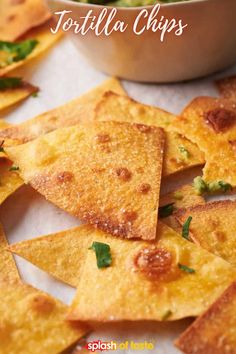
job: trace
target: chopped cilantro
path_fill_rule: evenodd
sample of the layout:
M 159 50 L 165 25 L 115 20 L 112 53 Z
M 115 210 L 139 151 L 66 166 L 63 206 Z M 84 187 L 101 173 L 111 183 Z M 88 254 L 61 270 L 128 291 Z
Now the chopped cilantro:
M 193 217 L 189 216 L 183 225 L 182 232 L 182 237 L 188 240 L 189 240 L 189 230 L 190 224 L 192 220 L 192 218 Z
M 190 157 L 190 153 L 189 152 L 185 147 L 181 145 L 181 146 L 178 147 L 178 148 L 180 152 L 184 157 L 186 159 L 188 159 Z
M 178 263 L 178 265 L 179 269 L 180 269 L 187 273 L 195 273 L 195 270 L 194 269 L 180 263 Z
M 18 171 L 19 169 L 19 167 L 17 166 L 11 166 L 9 169 L 9 171 Z
M 163 321 L 167 320 L 172 314 L 172 311 L 170 310 L 168 310 L 163 314 L 162 319 Z
M 4 77 L 0 78 L 0 90 L 3 90 L 15 88 L 22 86 L 22 79 L 17 77 Z
M 211 193 L 220 192 L 225 193 L 231 190 L 232 190 L 232 186 L 228 183 L 223 181 L 216 181 L 208 183 L 207 183 L 202 179 L 203 178 L 199 176 L 194 179 L 194 184 L 193 182 L 194 187 L 198 194 Z
M 178 200 L 182 200 L 184 196 L 183 195 L 181 192 L 177 191 L 174 193 L 174 199 Z
M 159 207 L 159 216 L 160 218 L 164 218 L 169 216 L 172 215 L 172 214 L 174 210 L 174 203 L 172 203 Z
M 7 59 L 7 63 L 8 65 L 14 62 L 17 62 L 25 59 L 34 49 L 38 43 L 38 41 L 34 39 L 29 39 L 24 41 L 16 43 L 4 41 L 0 41 L 0 51 L 4 51 L 10 54 L 8 58 Z
M 109 267 L 111 264 L 112 260 L 110 250 L 110 246 L 106 244 L 99 242 L 93 242 L 92 246 L 88 249 L 91 249 L 95 251 L 97 262 L 97 267 L 100 268 Z
M 38 92 L 33 92 L 31 96 L 35 98 L 38 97 Z

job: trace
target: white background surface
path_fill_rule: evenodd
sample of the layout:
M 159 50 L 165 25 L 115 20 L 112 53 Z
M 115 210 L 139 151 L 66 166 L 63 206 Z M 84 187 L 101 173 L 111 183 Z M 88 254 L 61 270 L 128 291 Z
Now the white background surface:
M 37 98 L 31 97 L 13 109 L 4 112 L 1 116 L 11 123 L 18 123 L 64 103 L 80 95 L 103 81 L 107 77 L 89 66 L 66 37 L 64 38 L 50 51 L 24 68 L 17 71 L 17 74 L 22 74 L 24 78 L 40 88 L 40 92 Z M 73 218 L 49 203 L 41 196 L 28 186 L 23 186 L 0 207 L 0 219 L 4 226 L 9 242 L 13 243 L 41 235 L 63 230 L 79 224 L 78 219 Z M 190 82 L 170 85 L 152 85 L 123 82 L 125 88 L 130 96 L 142 102 L 161 107 L 173 113 L 179 113 L 186 104 L 193 98 L 200 95 L 211 95 L 216 96 L 217 92 L 213 84 L 213 77 Z M 156 341 L 155 350 L 151 353 L 160 354 L 174 354 L 180 352 L 173 346 L 172 342 L 190 322 L 190 319 L 171 323 L 158 324 L 153 322 L 139 323 L 125 323 L 113 325 L 99 325 L 91 337 L 95 339 L 109 338 L 121 342 L 127 340 L 141 341 Z M 52 278 L 44 272 L 18 257 L 16 258 L 22 278 L 31 284 L 54 295 L 69 304 L 74 293 L 73 289 Z M 236 67 L 220 74 L 216 77 L 226 76 L 226 74 L 236 73 Z M 133 354 L 139 352 L 130 350 L 115 352 Z M 141 352 L 147 354 L 151 351 Z

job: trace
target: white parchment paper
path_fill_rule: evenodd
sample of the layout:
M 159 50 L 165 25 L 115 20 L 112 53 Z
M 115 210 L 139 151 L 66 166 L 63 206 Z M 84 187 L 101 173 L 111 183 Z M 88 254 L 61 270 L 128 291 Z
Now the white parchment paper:
M 10 123 L 19 123 L 34 116 L 64 103 L 82 94 L 102 82 L 107 77 L 89 66 L 67 37 L 63 38 L 54 48 L 22 69 L 18 70 L 17 75 L 21 74 L 26 79 L 35 85 L 40 87 L 40 92 L 37 98 L 31 97 L 13 109 L 4 112 L 1 116 Z M 12 243 L 42 235 L 67 229 L 79 224 L 79 220 L 70 216 L 49 203 L 29 186 L 24 186 L 7 199 L 0 208 L 0 219 L 4 226 L 9 242 Z M 217 92 L 212 81 L 217 77 L 222 77 L 232 73 L 236 73 L 236 66 L 223 73 L 210 77 L 185 83 L 162 85 L 154 85 L 123 82 L 125 88 L 130 96 L 144 103 L 155 105 L 174 113 L 179 113 L 186 104 L 193 98 L 200 95 L 209 95 L 216 96 Z M 173 341 L 189 324 L 192 320 L 184 320 L 171 323 L 160 324 L 153 322 L 146 322 L 96 325 L 96 331 L 89 337 L 95 339 L 111 339 L 119 342 L 130 341 L 141 342 L 148 341 L 155 342 L 155 350 L 151 353 L 160 354 L 174 354 L 179 352 L 173 345 Z M 21 258 L 15 257 L 23 279 L 34 286 L 50 293 L 64 302 L 69 304 L 74 294 L 74 289 L 58 281 Z M 116 353 L 134 354 L 138 352 L 130 350 L 124 351 L 117 351 Z M 151 351 L 141 351 L 146 354 Z

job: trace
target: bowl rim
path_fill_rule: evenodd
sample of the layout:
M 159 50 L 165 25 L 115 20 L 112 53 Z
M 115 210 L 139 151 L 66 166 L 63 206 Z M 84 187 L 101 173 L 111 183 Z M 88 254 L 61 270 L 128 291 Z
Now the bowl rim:
M 119 7 L 108 5 L 101 5 L 97 4 L 85 3 L 77 1 L 69 0 L 47 0 L 50 2 L 57 2 L 65 4 L 72 4 L 77 7 L 99 8 L 103 8 L 105 7 L 110 9 L 111 8 L 116 8 L 119 10 L 126 11 L 130 11 L 140 9 L 145 9 L 145 8 L 149 9 L 155 6 L 157 4 L 153 5 L 148 5 L 132 7 L 127 7 L 119 6 Z M 172 3 L 156 3 L 161 5 L 159 6 L 163 7 L 171 7 L 186 6 L 190 6 L 194 4 L 200 3 L 204 3 L 216 1 L 218 0 L 191 0 L 187 1 L 180 1 Z

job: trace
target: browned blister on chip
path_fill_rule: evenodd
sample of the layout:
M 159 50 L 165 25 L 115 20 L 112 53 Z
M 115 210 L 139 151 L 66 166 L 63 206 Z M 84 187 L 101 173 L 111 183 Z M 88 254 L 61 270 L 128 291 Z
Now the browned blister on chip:
M 183 211 L 180 210 L 176 215 L 179 222 L 183 224 L 190 215 L 192 218 L 190 229 L 191 239 L 196 243 L 210 252 L 221 257 L 236 267 L 236 255 L 235 251 L 236 247 L 236 239 L 235 235 L 236 225 L 236 201 L 225 200 L 204 204 L 206 205 L 196 206 Z
M 182 210 L 186 208 L 192 207 L 198 205 L 204 205 L 205 201 L 203 197 L 199 195 L 197 195 L 193 186 L 191 185 L 185 185 L 161 196 L 160 201 L 160 207 L 164 207 L 171 204 L 173 205 L 173 211 L 172 215 L 162 218 L 162 222 L 172 228 L 177 232 L 181 233 L 181 225 L 176 219 L 174 215 L 180 209 Z
M 112 91 L 122 94 L 126 94 L 117 78 L 112 78 L 105 81 L 101 84 L 83 95 L 61 106 L 44 113 L 32 119 L 26 121 L 20 124 L 0 132 L 0 138 L 5 140 L 5 145 L 10 145 L 30 141 L 44 134 L 63 127 L 75 125 L 81 122 L 87 122 L 93 118 L 93 109 L 107 90 L 114 90 Z
M 163 176 L 171 175 L 176 172 L 181 171 L 194 166 L 204 164 L 204 158 L 197 146 L 185 137 L 173 131 L 173 129 L 169 128 L 170 124 L 176 116 L 159 108 L 146 105 L 139 103 L 128 97 L 119 95 L 112 92 L 107 92 L 97 106 L 95 110 L 95 120 L 104 121 L 122 121 L 134 123 L 138 123 L 160 127 L 164 129 L 166 138 L 165 141 L 165 147 L 163 165 Z
M 235 278 L 236 273 L 228 263 L 186 240 L 167 226 L 159 222 L 157 230 L 158 239 L 152 243 L 143 241 L 123 240 L 107 234 L 88 225 L 84 225 L 59 233 L 21 242 L 10 247 L 11 251 L 21 256 L 61 280 L 73 286 L 78 286 L 76 296 L 71 307 L 70 318 L 75 319 L 101 321 L 132 320 L 173 320 L 201 314 L 224 290 Z M 98 269 L 95 252 L 90 248 L 94 242 L 100 242 L 110 246 L 112 262 L 109 268 Z M 188 270 L 179 269 L 179 264 L 184 265 Z
M 5 41 L 14 41 L 26 32 L 32 28 L 40 25 L 49 19 L 51 15 L 45 1 L 43 0 L 1 0 L 0 5 L 0 40 Z
M 96 122 L 59 129 L 24 145 L 6 148 L 6 152 L 15 165 L 19 166 L 21 177 L 50 201 L 66 211 L 95 226 L 114 235 L 128 238 L 155 239 L 156 235 L 157 214 L 159 201 L 160 180 L 161 176 L 164 138 L 162 129 L 145 125 L 113 122 Z M 139 190 L 142 184 L 150 185 L 148 191 Z
M 27 63 L 32 59 L 40 55 L 50 48 L 62 35 L 62 32 L 58 32 L 55 34 L 51 34 L 50 27 L 55 25 L 55 20 L 51 20 L 43 25 L 33 29 L 26 33 L 18 42 L 21 42 L 27 40 L 36 40 L 38 43 L 31 52 L 25 59 L 17 61 L 10 63 L 7 62 L 8 57 L 6 52 L 0 50 L 0 63 L 1 61 L 0 70 L 0 76 L 4 76 L 9 72 Z
M 228 99 L 232 100 L 236 102 L 236 75 L 234 76 L 233 76 L 216 81 L 216 85 L 220 93 L 220 95 L 227 99 Z
M 236 186 L 236 155 L 235 151 L 236 133 L 236 104 L 232 101 L 220 98 L 218 99 L 210 97 L 198 97 L 191 102 L 184 110 L 180 116 L 173 120 L 172 128 L 176 131 L 183 134 L 190 139 L 195 142 L 204 153 L 206 160 L 206 164 L 203 170 L 203 177 L 206 182 L 214 182 L 223 181 L 232 185 L 233 187 Z
M 57 354 L 74 343 L 89 330 L 87 327 L 78 323 L 72 323 L 65 320 L 68 307 L 49 295 L 19 281 L 7 281 L 0 280 L 0 297 L 1 301 L 0 310 L 0 331 L 1 353 L 18 353 L 31 354 L 33 349 L 34 354 Z
M 8 280 L 6 279 L 12 280 L 19 279 L 19 274 L 13 257 L 11 253 L 7 250 L 8 244 L 7 240 L 6 239 L 2 225 L 0 223 L 0 280 Z
M 23 84 L 18 87 L 9 89 L 1 90 L 0 91 L 0 110 L 2 110 L 7 108 L 25 99 L 38 91 L 38 88 L 26 82 L 22 82 L 22 83 Z M 1 129 L 4 127 L 0 127 Z
M 212 306 L 189 327 L 187 329 L 178 339 L 175 344 L 182 351 L 187 354 L 235 354 L 236 342 L 236 318 L 235 314 L 236 304 L 236 282 L 234 282 L 216 301 Z

